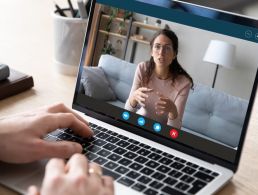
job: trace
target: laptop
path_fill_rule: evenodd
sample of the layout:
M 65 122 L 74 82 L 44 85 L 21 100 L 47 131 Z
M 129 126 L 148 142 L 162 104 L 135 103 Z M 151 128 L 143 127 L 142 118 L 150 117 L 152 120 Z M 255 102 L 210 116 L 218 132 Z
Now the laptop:
M 86 140 L 73 133 L 72 129 L 58 129 L 44 138 L 50 141 L 70 140 L 81 143 L 83 147 L 83 152 L 88 159 L 101 165 L 105 174 L 113 177 L 115 181 L 115 194 L 214 194 L 224 186 L 233 176 L 237 170 L 257 87 L 258 45 L 258 23 L 256 19 L 178 1 L 146 0 L 133 1 L 129 0 L 93 0 L 89 17 L 81 59 L 73 103 L 73 109 L 81 113 L 89 122 L 95 134 L 93 138 Z M 194 86 L 184 95 L 186 100 L 182 104 L 184 108 L 180 127 L 163 122 L 154 114 L 150 115 L 137 112 L 142 108 L 136 107 L 135 111 L 128 109 L 125 104 L 130 94 L 136 72 L 140 63 L 149 60 L 151 56 L 150 42 L 153 35 L 163 29 L 169 29 L 177 35 L 179 44 L 178 61 L 193 80 Z M 24 194 L 28 186 L 32 184 L 40 185 L 43 176 L 45 161 L 41 161 L 30 164 L 18 165 L 1 164 L 0 182 L 5 185 Z M 165 86 L 157 86 L 157 91 Z M 148 106 L 153 106 L 154 102 L 149 102 Z M 173 90 L 180 92 L 175 86 Z M 170 49 L 163 46 L 163 49 Z

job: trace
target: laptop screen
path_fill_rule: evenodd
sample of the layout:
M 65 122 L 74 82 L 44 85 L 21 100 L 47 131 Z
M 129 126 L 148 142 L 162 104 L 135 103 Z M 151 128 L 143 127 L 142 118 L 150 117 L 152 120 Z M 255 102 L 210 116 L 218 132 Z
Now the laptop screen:
M 148 1 L 148 5 L 141 1 L 122 0 L 97 0 L 93 5 L 86 35 L 77 83 L 74 103 L 80 107 L 114 119 L 122 123 L 165 139 L 230 162 L 235 162 L 238 157 L 246 131 L 257 84 L 256 78 L 258 62 L 258 35 L 257 20 L 242 17 L 184 3 L 169 1 Z

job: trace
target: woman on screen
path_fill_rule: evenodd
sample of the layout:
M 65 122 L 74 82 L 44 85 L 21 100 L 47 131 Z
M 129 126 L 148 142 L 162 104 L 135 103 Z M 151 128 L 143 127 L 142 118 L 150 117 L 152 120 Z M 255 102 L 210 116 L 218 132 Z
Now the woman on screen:
M 151 57 L 149 61 L 138 64 L 135 74 L 133 83 L 129 97 L 126 102 L 125 109 L 135 112 L 139 114 L 179 129 L 181 128 L 182 120 L 185 106 L 190 89 L 193 85 L 193 80 L 186 71 L 182 68 L 177 59 L 178 47 L 178 39 L 176 35 L 172 30 L 164 29 L 155 34 L 150 44 L 151 48 Z

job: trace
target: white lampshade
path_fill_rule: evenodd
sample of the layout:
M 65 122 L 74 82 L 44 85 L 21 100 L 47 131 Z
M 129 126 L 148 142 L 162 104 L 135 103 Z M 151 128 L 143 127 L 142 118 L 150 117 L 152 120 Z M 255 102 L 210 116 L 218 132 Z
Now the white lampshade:
M 203 59 L 204 61 L 212 63 L 228 68 L 233 68 L 234 66 L 235 51 L 236 49 L 235 45 L 223 41 L 215 40 L 211 40 L 208 47 Z

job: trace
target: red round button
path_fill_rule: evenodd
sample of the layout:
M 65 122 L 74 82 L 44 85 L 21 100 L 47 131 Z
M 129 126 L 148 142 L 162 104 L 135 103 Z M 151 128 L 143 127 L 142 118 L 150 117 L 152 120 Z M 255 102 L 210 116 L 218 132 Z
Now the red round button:
M 171 128 L 170 133 L 171 138 L 176 139 L 177 138 L 179 134 L 177 130 L 173 129 L 172 130 Z

